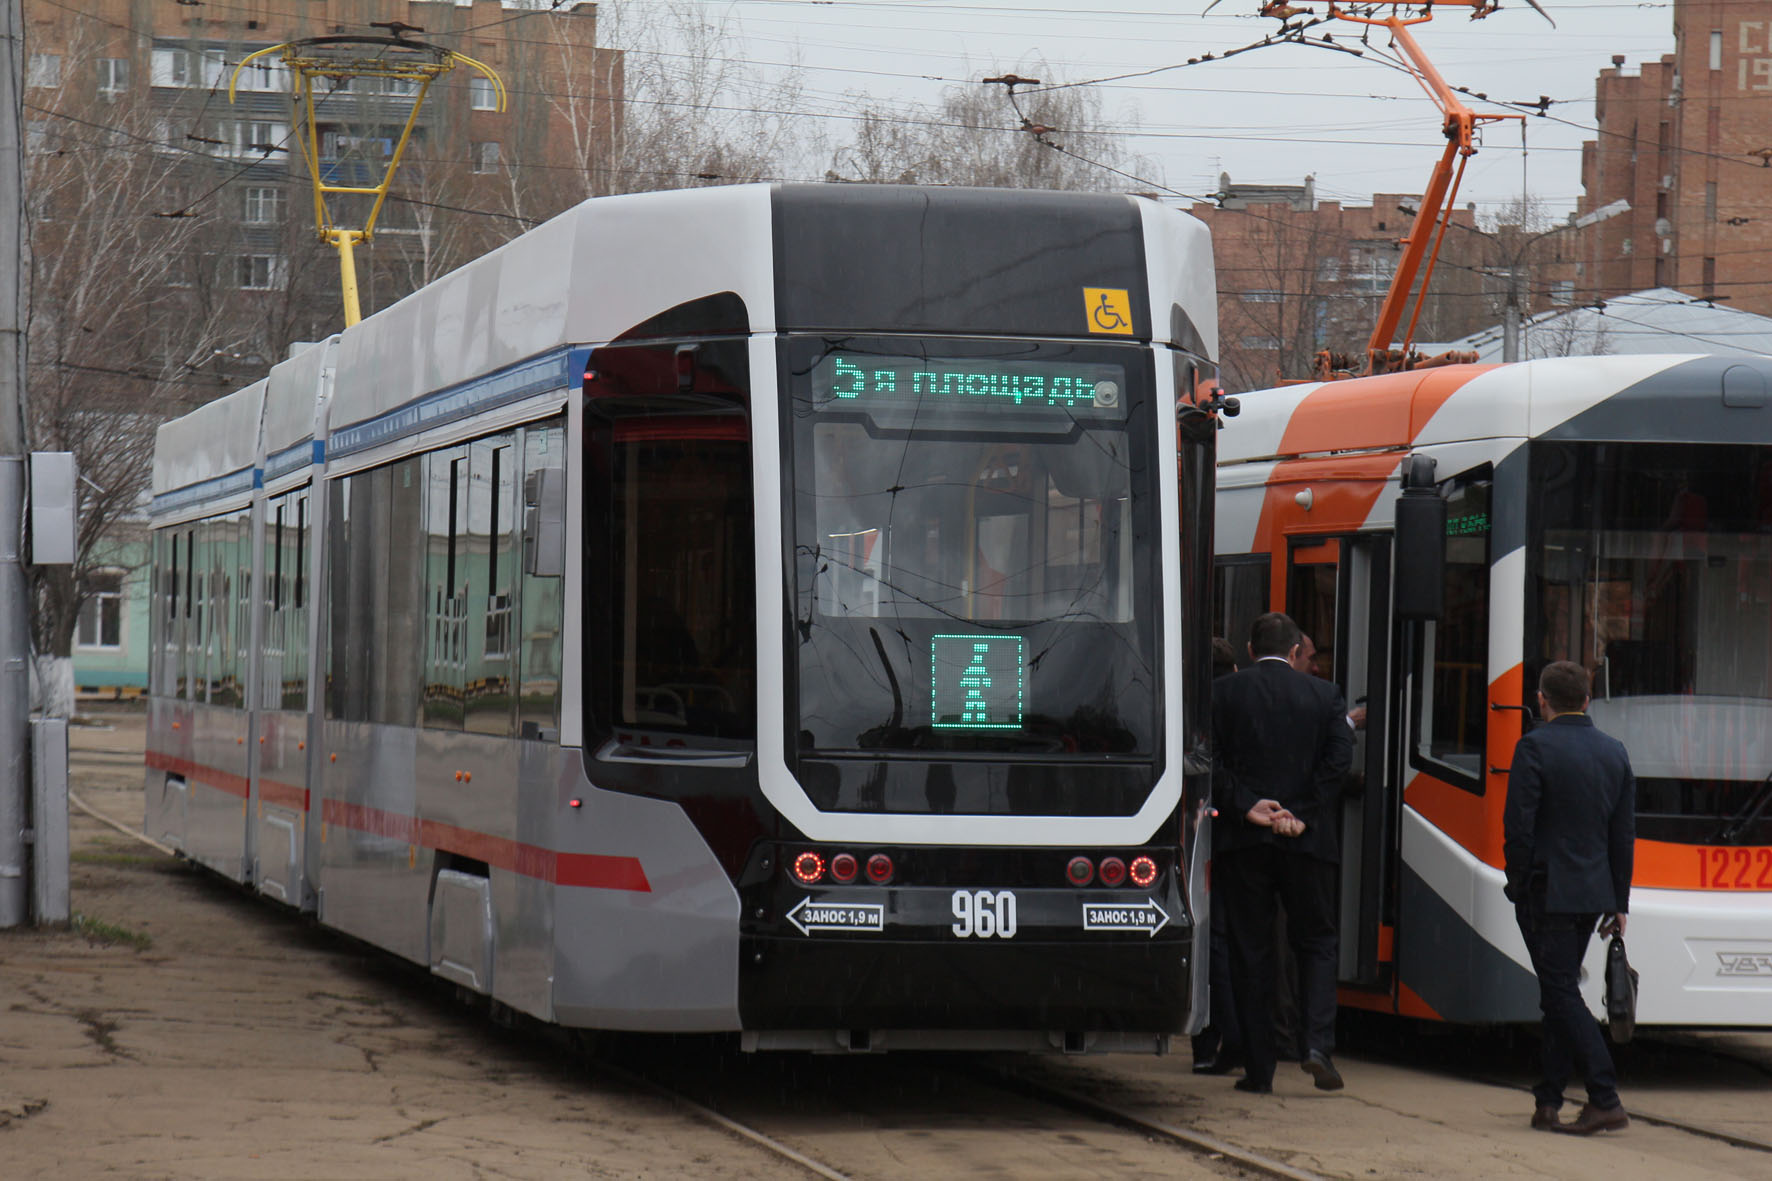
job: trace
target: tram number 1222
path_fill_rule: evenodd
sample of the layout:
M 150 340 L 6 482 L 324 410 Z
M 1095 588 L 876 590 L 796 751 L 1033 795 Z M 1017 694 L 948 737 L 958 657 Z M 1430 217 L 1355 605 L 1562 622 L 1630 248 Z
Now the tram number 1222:
M 1694 849 L 1699 858 L 1700 888 L 1772 889 L 1772 849 L 1762 848 L 1755 850 L 1739 848 L 1733 850 L 1711 847 Z M 1756 879 L 1750 880 L 1749 871 L 1757 863 L 1759 870 Z
M 952 912 L 958 920 L 951 928 L 955 936 L 962 938 L 1013 938 L 1017 930 L 1016 896 L 1010 891 L 976 891 L 958 890 L 952 895 Z

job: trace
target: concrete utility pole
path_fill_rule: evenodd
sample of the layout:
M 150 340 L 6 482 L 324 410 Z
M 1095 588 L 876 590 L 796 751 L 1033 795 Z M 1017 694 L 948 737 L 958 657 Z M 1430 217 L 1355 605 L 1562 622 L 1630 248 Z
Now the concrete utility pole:
M 23 209 L 23 77 L 25 62 L 21 0 L 0 0 L 5 9 L 3 39 L 0 43 L 0 191 L 0 928 L 16 927 L 28 922 L 25 833 L 31 788 L 29 765 L 29 613 L 22 524 L 25 499 L 26 467 L 22 409 L 26 342 L 23 294 L 28 248 Z
M 1506 272 L 1508 285 L 1504 315 L 1503 361 L 1511 363 L 1522 359 L 1523 346 L 1522 313 L 1525 302 L 1521 270 L 1527 250 L 1538 241 L 1558 232 L 1583 229 L 1629 211 L 1629 202 L 1620 199 L 1541 233 L 1525 238 L 1513 253 Z

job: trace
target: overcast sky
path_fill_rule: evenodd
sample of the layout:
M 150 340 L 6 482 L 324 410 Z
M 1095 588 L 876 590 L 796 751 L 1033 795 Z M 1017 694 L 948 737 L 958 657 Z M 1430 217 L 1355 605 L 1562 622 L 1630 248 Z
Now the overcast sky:
M 1207 0 L 1028 0 L 701 0 L 710 20 L 737 24 L 747 58 L 771 70 L 799 61 L 808 111 L 837 115 L 851 108 L 847 93 L 928 101 L 945 85 L 1009 71 L 1073 82 L 1165 66 L 1256 42 L 1279 22 L 1254 17 L 1259 0 L 1224 0 L 1206 17 Z M 1374 191 L 1419 192 L 1444 145 L 1434 104 L 1410 78 L 1373 58 L 1279 45 L 1232 58 L 1100 86 L 1104 110 L 1137 124 L 1128 146 L 1152 163 L 1150 179 L 1190 195 L 1211 193 L 1221 170 L 1239 182 L 1297 183 L 1312 173 L 1320 197 L 1365 205 Z M 1607 0 L 1540 0 L 1558 24 L 1554 29 L 1521 0 L 1504 0 L 1505 8 L 1474 24 L 1460 10 L 1445 10 L 1414 34 L 1450 84 L 1507 99 L 1553 98 L 1552 119 L 1529 119 L 1524 156 L 1518 124 L 1491 125 L 1460 194 L 1488 209 L 1516 197 L 1525 183 L 1555 217 L 1572 210 L 1580 191 L 1580 143 L 1592 137 L 1594 80 L 1615 53 L 1625 55 L 1629 69 L 1673 50 L 1672 4 Z M 1331 27 L 1338 40 L 1358 40 L 1353 26 Z M 1472 101 L 1479 112 L 1501 109 Z

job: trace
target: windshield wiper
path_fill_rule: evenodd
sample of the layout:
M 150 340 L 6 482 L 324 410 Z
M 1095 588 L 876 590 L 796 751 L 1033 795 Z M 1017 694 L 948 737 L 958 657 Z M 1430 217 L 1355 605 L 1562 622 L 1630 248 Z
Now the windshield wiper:
M 1723 826 L 1712 840 L 1713 845 L 1737 845 L 1745 843 L 1746 836 L 1772 802 L 1772 772 L 1767 777 L 1742 807 Z

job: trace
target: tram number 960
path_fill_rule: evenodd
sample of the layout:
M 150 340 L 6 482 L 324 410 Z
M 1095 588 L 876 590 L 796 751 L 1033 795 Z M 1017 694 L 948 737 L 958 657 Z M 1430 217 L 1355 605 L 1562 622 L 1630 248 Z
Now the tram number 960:
M 952 911 L 957 920 L 951 928 L 955 936 L 962 938 L 1013 938 L 1017 931 L 1016 897 L 1012 891 L 973 891 L 959 890 L 952 895 Z

